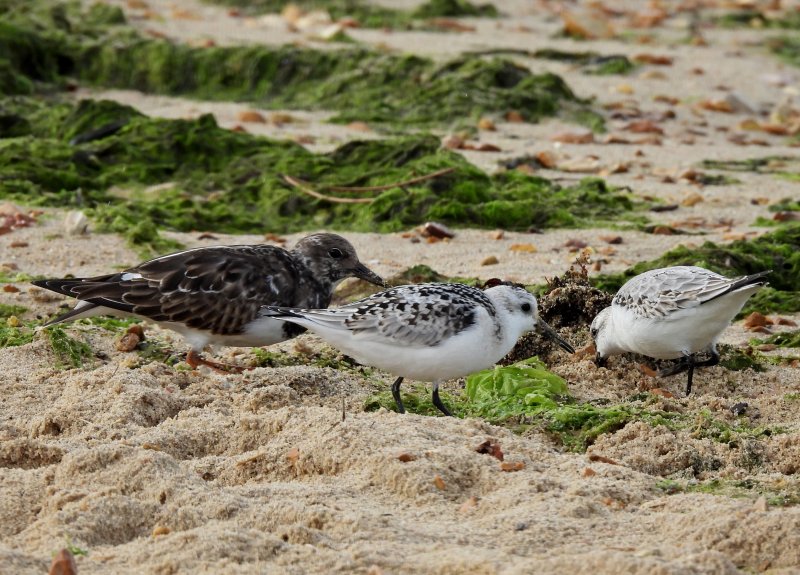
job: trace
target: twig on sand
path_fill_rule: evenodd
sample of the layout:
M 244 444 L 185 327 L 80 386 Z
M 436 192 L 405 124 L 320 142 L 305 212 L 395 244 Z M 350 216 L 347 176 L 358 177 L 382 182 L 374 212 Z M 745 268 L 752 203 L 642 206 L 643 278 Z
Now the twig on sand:
M 359 187 L 337 186 L 329 186 L 327 189 L 340 192 L 353 192 L 362 193 L 387 190 L 397 187 L 403 187 L 415 184 L 454 172 L 456 168 L 450 167 L 404 181 L 377 186 Z M 371 203 L 375 198 L 346 198 L 326 195 L 312 189 L 309 183 L 289 175 L 282 175 L 284 181 L 306 194 L 321 200 L 337 203 Z
M 374 201 L 374 198 L 343 198 L 325 195 L 318 192 L 308 187 L 308 183 L 288 175 L 283 175 L 283 179 L 289 184 L 306 194 L 315 198 L 335 203 L 370 203 Z
M 402 187 L 418 183 L 444 175 L 455 171 L 455 168 L 451 167 L 450 168 L 446 168 L 424 175 L 401 182 L 382 185 L 378 186 L 360 187 L 335 186 L 331 186 L 327 189 L 334 191 L 361 192 L 382 191 L 396 187 Z

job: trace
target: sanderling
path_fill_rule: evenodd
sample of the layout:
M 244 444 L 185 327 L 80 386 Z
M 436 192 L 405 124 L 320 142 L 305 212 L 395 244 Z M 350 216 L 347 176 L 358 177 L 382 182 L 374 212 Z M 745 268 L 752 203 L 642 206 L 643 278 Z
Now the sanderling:
M 240 346 L 250 347 L 268 345 L 294 337 L 305 330 L 298 325 L 264 317 L 259 312 L 264 305 L 327 307 L 337 284 L 347 277 L 357 277 L 381 286 L 385 285 L 382 279 L 360 262 L 352 245 L 336 234 L 321 233 L 305 237 L 290 251 L 272 245 L 242 245 L 201 247 L 159 257 L 118 273 L 89 278 L 37 280 L 31 283 L 79 299 L 73 310 L 50 321 L 46 325 L 98 315 L 136 316 L 151 320 L 182 335 L 192 345 L 186 359 L 190 366 L 206 365 L 223 372 L 240 369 L 233 366 L 225 366 L 203 359 L 200 354 L 207 345 Z
M 507 354 L 524 333 L 536 329 L 556 339 L 560 346 L 573 354 L 574 349 L 538 316 L 537 299 L 521 287 L 505 283 L 496 282 L 485 291 L 461 284 L 432 283 L 395 287 L 339 308 L 326 310 L 265 307 L 266 314 L 306 327 L 331 345 L 366 365 L 377 367 L 398 376 L 391 389 L 399 413 L 405 412 L 399 390 L 404 378 L 433 382 L 433 403 L 443 414 L 452 415 L 439 398 L 439 382 L 472 373 L 491 366 Z
M 628 352 L 638 353 L 658 359 L 682 359 L 677 365 L 658 372 L 662 377 L 688 370 L 687 395 L 691 392 L 694 367 L 715 365 L 720 361 L 715 342 L 721 333 L 742 308 L 747 299 L 765 283 L 762 279 L 769 271 L 732 279 L 702 268 L 693 266 L 675 266 L 648 271 L 629 280 L 614 297 L 611 305 L 600 312 L 591 323 L 591 334 L 596 346 L 596 363 L 601 367 L 608 356 Z M 695 353 L 708 351 L 712 357 L 700 362 L 695 360 Z

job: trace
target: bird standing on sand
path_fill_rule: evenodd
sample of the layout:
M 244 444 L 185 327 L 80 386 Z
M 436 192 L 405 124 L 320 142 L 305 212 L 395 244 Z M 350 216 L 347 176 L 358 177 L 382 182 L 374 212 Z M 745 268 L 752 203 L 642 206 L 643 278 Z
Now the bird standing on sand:
M 597 365 L 602 366 L 610 355 L 632 352 L 658 359 L 682 359 L 675 365 L 658 373 L 662 377 L 688 371 L 686 394 L 691 392 L 694 368 L 719 364 L 716 342 L 722 332 L 742 308 L 748 298 L 766 283 L 762 278 L 771 272 L 767 271 L 732 279 L 702 268 L 693 266 L 675 266 L 648 271 L 629 280 L 614 297 L 611 305 L 600 312 L 591 323 L 591 335 L 595 342 Z M 695 358 L 696 354 L 704 351 L 710 352 L 710 359 L 698 362 Z
M 46 325 L 99 315 L 135 316 L 151 320 L 182 335 L 192 347 L 186 359 L 190 366 L 206 365 L 220 371 L 238 371 L 242 369 L 205 360 L 200 354 L 207 345 L 240 346 L 265 346 L 292 338 L 305 330 L 299 326 L 259 315 L 259 310 L 266 305 L 315 307 L 324 308 L 329 305 L 334 289 L 346 277 L 357 277 L 383 287 L 384 281 L 360 262 L 352 245 L 340 235 L 320 232 L 301 239 L 291 251 L 268 245 L 244 245 L 201 247 L 159 257 L 118 273 L 89 278 L 36 280 L 33 284 L 80 300 L 73 310 L 50 321 Z
M 405 413 L 399 390 L 404 378 L 433 382 L 433 404 L 445 415 L 452 415 L 439 396 L 439 385 L 442 381 L 466 375 L 492 366 L 509 352 L 524 333 L 537 329 L 556 339 L 560 346 L 572 354 L 574 349 L 538 316 L 537 302 L 534 296 L 519 286 L 495 281 L 494 286 L 484 290 L 460 284 L 431 283 L 396 287 L 336 309 L 292 309 L 269 307 L 264 310 L 266 314 L 307 328 L 335 347 L 363 364 L 377 367 L 398 376 L 391 389 L 399 413 Z

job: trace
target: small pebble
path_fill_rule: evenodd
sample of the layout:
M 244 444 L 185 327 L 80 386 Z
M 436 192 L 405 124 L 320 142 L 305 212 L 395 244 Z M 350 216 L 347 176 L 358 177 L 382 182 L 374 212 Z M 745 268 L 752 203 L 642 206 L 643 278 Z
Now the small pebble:
M 422 232 L 423 236 L 430 236 L 438 238 L 452 238 L 456 235 L 452 230 L 445 225 L 437 222 L 432 222 L 428 221 L 422 227 Z
M 67 213 L 64 219 L 63 226 L 67 234 L 78 236 L 88 234 L 89 221 L 87 216 L 81 211 L 75 210 Z

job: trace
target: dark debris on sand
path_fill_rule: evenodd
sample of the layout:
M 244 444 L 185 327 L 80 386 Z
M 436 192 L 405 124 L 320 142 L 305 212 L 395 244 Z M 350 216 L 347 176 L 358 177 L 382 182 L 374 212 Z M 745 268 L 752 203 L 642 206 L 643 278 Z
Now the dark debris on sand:
M 562 276 L 553 278 L 547 281 L 547 288 L 543 295 L 538 298 L 540 317 L 554 328 L 577 348 L 588 342 L 588 330 L 594 317 L 603 309 L 611 304 L 612 295 L 593 286 L 589 280 L 587 266 L 589 262 L 587 254 L 581 254 L 572 265 Z M 552 353 L 563 353 L 554 341 L 535 333 L 529 333 L 522 337 L 512 351 L 502 360 L 501 364 L 509 364 L 534 356 L 545 359 Z

